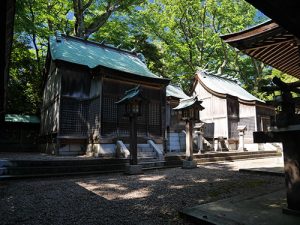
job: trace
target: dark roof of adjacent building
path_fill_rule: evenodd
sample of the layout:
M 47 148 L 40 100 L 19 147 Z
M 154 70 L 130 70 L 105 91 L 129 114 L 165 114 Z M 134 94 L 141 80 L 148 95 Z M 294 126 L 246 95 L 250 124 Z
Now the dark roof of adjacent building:
M 275 22 L 279 24 L 294 35 L 299 38 L 300 38 L 300 31 L 299 27 L 300 23 L 299 2 L 294 0 L 245 0 L 261 11 L 270 18 L 272 18 Z
M 32 115 L 26 115 L 10 114 L 6 114 L 5 117 L 5 122 L 9 122 L 22 123 L 31 123 L 36 124 L 40 123 L 40 119 L 36 116 Z
M 205 71 L 206 70 L 201 70 L 196 73 L 196 78 L 200 83 L 206 90 L 214 95 L 218 95 L 221 96 L 226 97 L 227 95 L 236 97 L 241 100 L 248 102 L 258 101 L 259 102 L 264 102 L 251 94 L 241 87 L 240 83 L 235 79 L 232 79 L 225 75 L 217 75 L 211 72 Z
M 112 46 L 94 42 L 88 41 L 78 38 L 62 35 L 50 37 L 49 41 L 50 49 L 51 56 L 53 60 L 60 60 L 68 62 L 86 66 L 92 69 L 99 66 L 108 68 L 128 73 L 145 77 L 166 80 L 166 79 L 160 77 L 151 72 L 143 61 L 142 54 L 132 52 L 120 49 Z
M 166 88 L 166 96 L 168 97 L 172 97 L 180 99 L 189 98 L 189 96 L 185 94 L 183 90 L 178 86 L 169 84 Z
M 300 61 L 299 50 L 300 40 L 291 33 L 273 21 L 268 21 L 264 23 L 246 30 L 235 33 L 230 34 L 221 36 L 224 41 L 234 47 L 240 50 L 246 54 L 271 66 L 285 73 L 289 74 L 298 78 L 300 78 Z

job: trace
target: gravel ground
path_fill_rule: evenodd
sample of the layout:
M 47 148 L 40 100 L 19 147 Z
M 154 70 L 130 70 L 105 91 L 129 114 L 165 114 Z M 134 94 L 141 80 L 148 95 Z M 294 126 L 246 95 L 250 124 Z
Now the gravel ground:
M 61 225 L 74 224 L 86 225 L 95 224 L 111 224 L 115 225 L 128 224 L 150 225 L 169 224 L 193 224 L 178 217 L 178 210 L 189 207 L 241 194 L 258 194 L 270 192 L 284 188 L 284 179 L 280 177 L 262 175 L 239 173 L 234 166 L 234 163 L 207 164 L 191 170 L 185 170 L 178 168 L 150 171 L 146 171 L 143 175 L 131 176 L 120 174 L 96 175 L 92 176 L 36 179 L 0 182 L 0 225 L 18 225 L 57 224 Z M 248 162 L 252 162 L 255 160 L 245 160 L 243 165 Z

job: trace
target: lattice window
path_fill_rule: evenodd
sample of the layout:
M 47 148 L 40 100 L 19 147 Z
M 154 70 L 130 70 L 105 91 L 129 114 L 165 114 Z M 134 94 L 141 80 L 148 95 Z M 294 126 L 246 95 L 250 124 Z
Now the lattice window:
M 60 135 L 65 136 L 87 136 L 88 125 L 88 122 L 89 100 L 80 100 L 72 98 L 66 97 L 62 97 L 61 100 L 61 104 L 60 125 Z
M 117 101 L 123 96 L 125 91 L 132 88 L 136 86 L 136 84 L 121 83 L 121 82 L 109 80 L 105 80 L 103 84 L 102 114 L 102 127 L 101 134 L 104 136 L 116 135 L 125 136 L 129 136 L 129 119 L 124 117 L 122 113 L 115 103 Z M 142 109 L 141 116 L 137 118 L 137 134 L 140 136 L 144 136 L 148 134 L 155 135 L 161 135 L 161 107 L 160 103 L 161 99 L 161 90 L 157 89 L 154 89 L 142 86 L 142 96 L 149 100 L 149 105 L 143 104 Z

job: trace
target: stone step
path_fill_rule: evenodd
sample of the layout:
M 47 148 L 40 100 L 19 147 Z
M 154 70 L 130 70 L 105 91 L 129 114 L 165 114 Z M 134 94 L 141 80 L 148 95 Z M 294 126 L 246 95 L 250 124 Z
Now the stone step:
M 256 152 L 238 152 L 218 153 L 194 154 L 194 160 L 198 163 L 207 163 L 212 162 L 225 161 L 229 160 L 230 161 L 234 160 L 247 159 L 251 159 L 267 157 L 271 157 L 278 156 L 281 154 L 276 151 L 258 151 Z M 165 166 L 168 167 L 173 167 L 182 166 L 182 161 L 186 159 L 184 155 L 176 155 L 174 156 L 165 156 L 165 162 L 166 160 Z
M 149 157 L 143 157 L 138 159 L 138 161 L 142 163 L 145 162 L 150 162 L 157 161 L 159 160 L 155 157 L 147 156 Z
M 139 158 L 150 157 L 156 158 L 156 153 L 154 152 L 138 152 L 138 156 Z
M 156 160 L 158 161 L 141 162 L 138 164 L 142 165 L 143 169 L 151 169 L 158 168 L 156 169 L 160 168 L 164 168 L 165 164 L 165 161 L 160 161 Z
M 137 148 L 137 151 L 140 152 L 153 152 L 153 149 L 150 147 L 145 147 L 143 148 Z
M 140 148 L 147 148 L 151 146 L 148 144 L 138 144 L 137 147 Z

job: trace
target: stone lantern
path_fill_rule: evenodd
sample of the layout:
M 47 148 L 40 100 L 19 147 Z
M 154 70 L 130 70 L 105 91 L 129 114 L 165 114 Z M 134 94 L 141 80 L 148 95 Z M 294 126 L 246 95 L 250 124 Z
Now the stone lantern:
M 246 151 L 246 148 L 244 146 L 244 139 L 245 131 L 247 130 L 247 126 L 245 125 L 239 125 L 237 128 L 237 129 L 239 133 L 239 145 L 238 150 L 241 151 Z
M 204 127 L 204 123 L 198 123 L 193 127 L 197 130 L 195 132 L 197 135 L 197 139 L 198 149 L 198 153 L 201 154 L 204 149 L 203 148 L 203 143 Z
M 192 137 L 193 127 L 194 123 L 200 121 L 199 111 L 204 109 L 205 108 L 201 106 L 202 101 L 198 101 L 197 96 L 185 99 L 181 99 L 178 106 L 172 109 L 176 110 L 181 111 L 182 118 L 181 119 L 185 121 L 186 121 L 186 160 L 183 161 L 183 167 L 181 168 L 195 168 L 197 167 L 197 163 L 193 160 L 193 135 Z
M 143 99 L 141 95 L 141 93 L 140 86 L 138 86 L 125 92 L 124 97 L 115 103 L 121 108 L 123 108 L 124 116 L 129 117 L 130 125 L 130 163 L 131 164 L 126 167 L 126 173 L 129 174 L 138 174 L 142 173 L 142 166 L 138 165 L 137 152 L 137 130 L 136 121 L 138 116 L 141 116 L 141 108 Z

